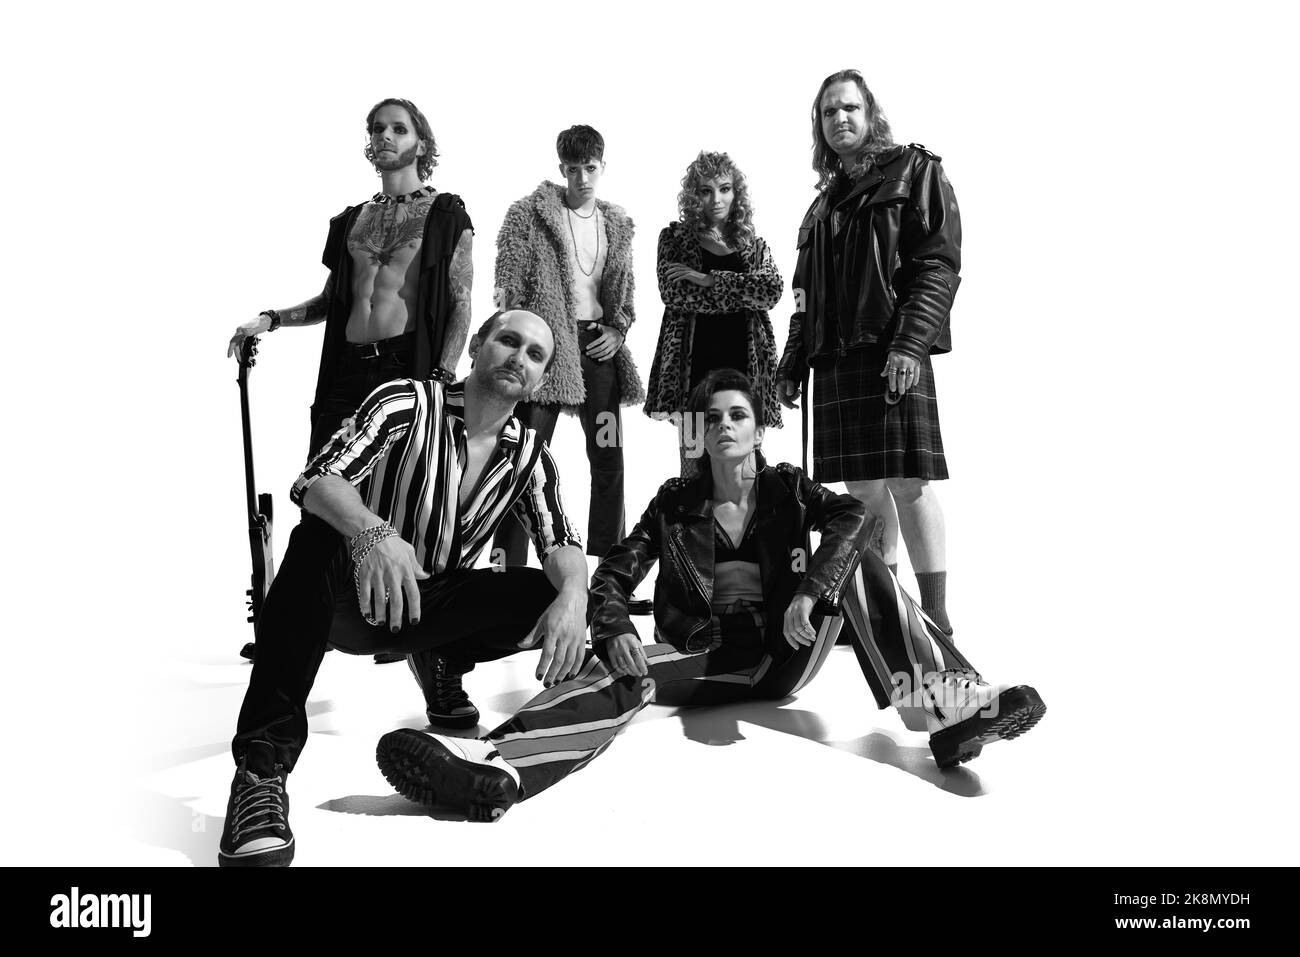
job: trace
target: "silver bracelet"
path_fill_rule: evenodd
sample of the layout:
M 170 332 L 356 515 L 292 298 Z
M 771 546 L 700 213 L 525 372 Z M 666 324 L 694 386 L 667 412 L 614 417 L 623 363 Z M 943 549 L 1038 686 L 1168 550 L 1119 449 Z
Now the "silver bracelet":
M 383 522 L 363 530 L 350 538 L 349 547 L 354 566 L 358 566 L 372 547 L 380 541 L 399 534 L 389 522 Z
M 378 620 L 372 617 L 368 609 L 361 606 L 360 567 L 371 550 L 380 542 L 399 534 L 390 523 L 385 522 L 363 530 L 349 540 L 349 549 L 352 556 L 354 585 L 357 591 L 358 605 L 363 618 L 371 625 L 378 625 Z M 387 591 L 384 599 L 386 605 L 388 598 Z

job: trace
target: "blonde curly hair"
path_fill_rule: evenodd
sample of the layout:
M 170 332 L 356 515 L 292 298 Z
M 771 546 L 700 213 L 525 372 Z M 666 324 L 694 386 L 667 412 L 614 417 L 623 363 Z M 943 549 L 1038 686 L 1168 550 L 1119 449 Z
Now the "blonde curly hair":
M 721 227 L 721 231 L 728 244 L 737 248 L 748 247 L 757 236 L 752 221 L 752 210 L 746 178 L 727 153 L 701 151 L 688 167 L 682 181 L 678 199 L 679 217 L 693 232 L 707 228 L 707 220 L 698 191 L 706 181 L 723 177 L 731 177 L 734 196 L 728 219 Z

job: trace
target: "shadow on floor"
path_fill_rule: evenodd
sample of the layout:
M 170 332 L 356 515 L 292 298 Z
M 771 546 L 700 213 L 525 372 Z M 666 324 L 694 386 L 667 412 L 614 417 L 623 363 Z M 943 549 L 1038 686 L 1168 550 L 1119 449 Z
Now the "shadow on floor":
M 197 812 L 188 804 L 199 797 L 172 798 L 155 792 L 139 791 L 132 795 L 131 803 L 134 813 L 132 824 L 132 836 L 143 844 L 179 851 L 196 867 L 215 867 L 224 817 L 214 817 Z
M 878 730 L 849 741 L 828 740 L 826 723 L 814 712 L 780 707 L 781 702 L 748 702 L 732 705 L 678 709 L 675 714 L 682 722 L 684 735 L 690 740 L 711 746 L 726 746 L 745 740 L 739 724 L 744 722 L 771 730 L 800 737 L 896 768 L 957 796 L 975 797 L 985 793 L 978 775 L 965 768 L 942 770 L 935 765 L 928 747 L 901 745 L 889 733 Z
M 202 681 L 186 676 L 169 678 L 165 691 L 178 696 L 186 696 L 191 694 L 237 687 L 243 688 L 247 686 L 247 681 Z
M 230 752 L 230 742 L 226 740 L 188 748 L 164 752 L 149 756 L 148 767 L 150 771 L 169 770 L 196 761 L 204 760 L 219 754 Z M 233 775 L 234 763 L 232 758 L 231 765 L 231 772 Z
M 467 822 L 468 818 L 463 814 L 448 810 L 430 810 L 397 794 L 380 796 L 370 795 L 351 795 L 327 801 L 317 805 L 317 809 L 349 814 L 371 816 L 420 816 L 429 817 L 440 821 Z
M 203 760 L 222 753 L 230 753 L 231 745 L 228 739 L 212 743 L 158 753 L 148 757 L 148 766 L 151 771 L 166 770 L 196 761 Z M 337 707 L 332 699 L 322 699 L 307 702 L 306 711 L 309 719 L 334 711 Z M 311 728 L 310 734 L 340 734 L 337 730 Z M 233 737 L 235 729 L 233 721 L 229 728 Z M 234 762 L 232 757 L 231 764 L 231 773 L 233 774 Z
M 502 693 L 487 698 L 483 706 L 486 710 L 507 715 L 513 715 L 542 690 L 539 682 L 537 689 L 524 689 Z

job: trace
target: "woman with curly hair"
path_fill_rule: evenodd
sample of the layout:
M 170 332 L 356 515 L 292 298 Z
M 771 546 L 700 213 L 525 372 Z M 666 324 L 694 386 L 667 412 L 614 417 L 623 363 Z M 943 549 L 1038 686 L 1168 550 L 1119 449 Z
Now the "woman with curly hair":
M 685 413 L 690 392 L 713 369 L 732 368 L 744 372 L 753 384 L 758 400 L 759 425 L 779 428 L 782 423 L 775 378 L 777 355 L 768 311 L 780 300 L 783 282 L 766 243 L 755 233 L 747 181 L 727 153 L 701 151 L 686 171 L 678 198 L 680 219 L 662 230 L 658 244 L 657 269 L 659 291 L 666 306 L 644 406 L 645 414 L 661 419 Z

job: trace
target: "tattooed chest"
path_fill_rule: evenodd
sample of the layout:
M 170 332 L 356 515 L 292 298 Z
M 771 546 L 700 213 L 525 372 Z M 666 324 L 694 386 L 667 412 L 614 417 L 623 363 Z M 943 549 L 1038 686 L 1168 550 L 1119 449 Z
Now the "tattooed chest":
M 393 204 L 382 206 L 369 204 L 363 209 L 349 234 L 347 244 L 350 252 L 356 257 L 382 267 L 391 265 L 395 260 L 409 261 L 421 244 L 429 207 L 429 202 Z

